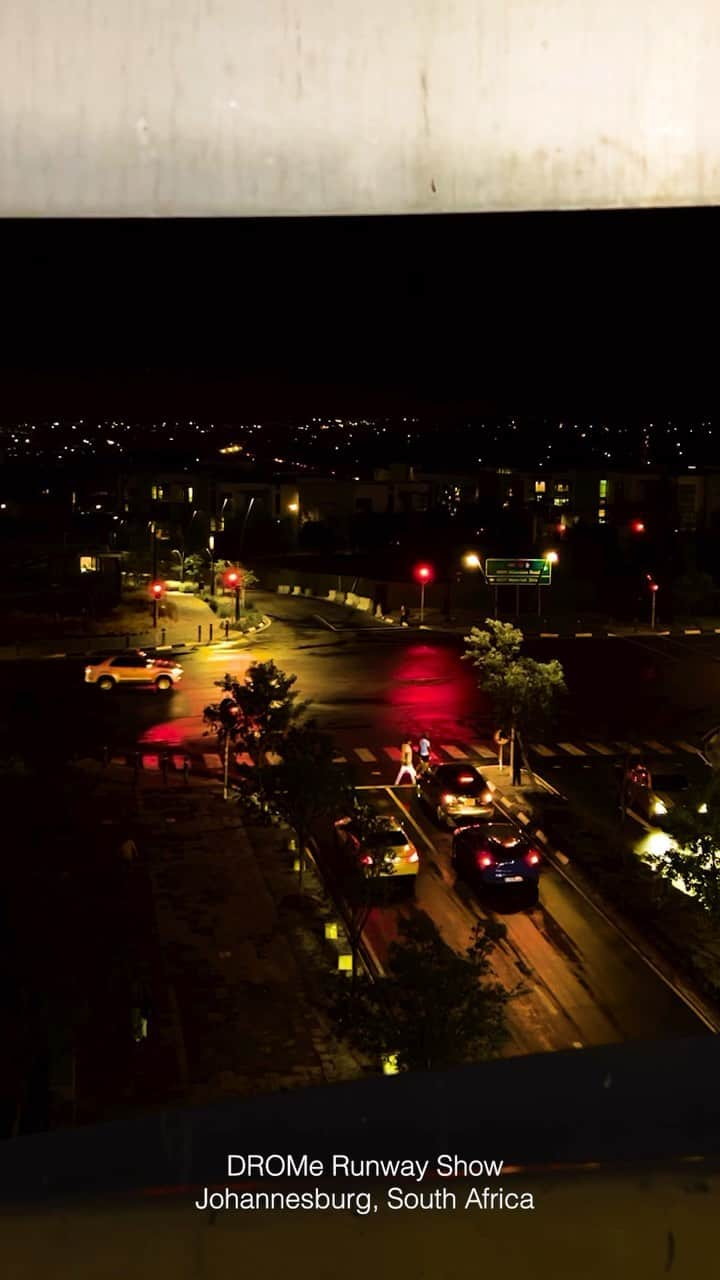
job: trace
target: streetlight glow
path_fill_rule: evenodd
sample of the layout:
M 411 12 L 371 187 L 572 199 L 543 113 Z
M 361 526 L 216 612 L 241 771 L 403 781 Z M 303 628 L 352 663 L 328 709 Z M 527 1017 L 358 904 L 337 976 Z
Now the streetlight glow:
M 463 564 L 468 568 L 473 569 L 477 569 L 481 567 L 481 561 L 479 556 L 474 552 L 469 552 L 463 556 Z
M 558 553 L 553 550 L 547 551 L 544 558 L 549 564 L 553 565 L 558 563 L 559 559 Z

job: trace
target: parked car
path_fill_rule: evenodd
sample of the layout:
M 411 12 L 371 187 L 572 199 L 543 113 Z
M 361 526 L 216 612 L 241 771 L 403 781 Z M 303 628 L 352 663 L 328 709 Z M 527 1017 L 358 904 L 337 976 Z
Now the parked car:
M 430 767 L 417 780 L 417 794 L 419 799 L 441 824 L 455 827 L 461 819 L 492 817 L 495 811 L 491 790 L 487 782 L 473 765 L 443 763 Z
M 351 816 L 341 818 L 335 822 L 335 836 L 339 850 L 346 856 L 351 858 L 370 873 L 376 859 L 380 859 L 382 864 L 378 871 L 379 878 L 390 877 L 416 876 L 419 869 L 419 855 L 416 847 L 401 824 L 392 818 L 379 817 L 377 828 L 370 834 L 363 835 L 358 819 Z
M 472 887 L 480 887 L 538 882 L 541 862 L 541 854 L 527 836 L 508 822 L 492 822 L 460 828 L 454 833 L 451 858 L 453 867 L 458 877 L 464 880 Z
M 103 692 L 113 691 L 119 684 L 140 687 L 153 687 L 160 692 L 168 692 L 182 679 L 183 668 L 172 659 L 150 658 L 143 650 L 129 650 L 122 654 L 108 658 L 85 666 L 85 683 L 94 685 Z

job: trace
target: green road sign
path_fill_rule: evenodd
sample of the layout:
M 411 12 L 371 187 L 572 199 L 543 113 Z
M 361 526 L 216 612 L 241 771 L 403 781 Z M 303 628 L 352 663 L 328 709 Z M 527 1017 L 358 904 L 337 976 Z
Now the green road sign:
M 488 583 L 492 585 L 536 586 L 547 586 L 551 584 L 551 563 L 543 558 L 518 557 L 513 559 L 503 558 L 487 559 L 485 565 L 485 576 Z

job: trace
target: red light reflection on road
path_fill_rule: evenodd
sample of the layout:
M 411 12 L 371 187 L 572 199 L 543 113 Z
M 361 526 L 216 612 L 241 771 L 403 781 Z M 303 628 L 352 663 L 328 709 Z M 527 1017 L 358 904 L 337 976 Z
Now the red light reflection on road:
M 138 742 L 160 745 L 168 748 L 181 746 L 187 740 L 198 736 L 200 729 L 198 717 L 184 717 L 154 725 L 145 730 L 138 738 Z
M 468 721 L 488 708 L 487 700 L 478 692 L 474 670 L 469 664 L 461 663 L 456 652 L 449 647 L 419 644 L 402 651 L 392 675 L 387 701 L 394 710 L 398 727 L 414 734 L 427 730 L 436 743 L 442 737 L 467 737 Z

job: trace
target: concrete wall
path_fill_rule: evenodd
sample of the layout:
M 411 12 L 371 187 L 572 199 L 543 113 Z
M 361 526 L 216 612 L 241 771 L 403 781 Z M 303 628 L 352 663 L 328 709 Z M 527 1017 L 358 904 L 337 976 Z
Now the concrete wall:
M 0 21 L 0 214 L 284 214 L 462 211 L 705 204 L 720 201 L 720 6 L 710 0 L 361 0 L 38 0 L 2 0 Z

